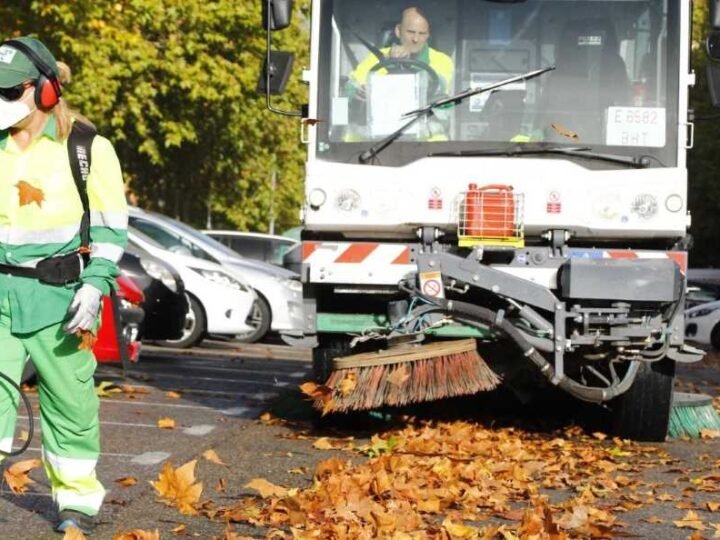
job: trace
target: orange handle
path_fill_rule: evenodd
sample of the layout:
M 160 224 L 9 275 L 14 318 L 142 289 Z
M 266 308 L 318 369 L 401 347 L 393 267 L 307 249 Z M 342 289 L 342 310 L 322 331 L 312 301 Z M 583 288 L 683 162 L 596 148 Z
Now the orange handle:
M 513 187 L 511 186 L 504 185 L 498 184 L 491 184 L 477 189 L 477 191 L 495 190 L 504 191 L 513 191 Z

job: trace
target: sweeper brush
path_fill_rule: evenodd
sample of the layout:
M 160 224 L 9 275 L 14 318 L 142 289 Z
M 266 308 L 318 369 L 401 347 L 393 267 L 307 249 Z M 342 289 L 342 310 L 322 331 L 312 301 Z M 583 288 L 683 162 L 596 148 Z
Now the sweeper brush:
M 412 345 L 406 344 L 375 352 L 359 354 L 333 359 L 333 371 L 325 385 L 331 393 L 330 399 L 316 400 L 315 406 L 329 412 L 345 412 L 353 410 L 368 410 L 388 406 L 402 406 L 415 403 L 472 394 L 493 389 L 500 383 L 500 379 L 488 366 L 476 350 L 476 343 L 474 339 L 435 342 L 424 345 Z

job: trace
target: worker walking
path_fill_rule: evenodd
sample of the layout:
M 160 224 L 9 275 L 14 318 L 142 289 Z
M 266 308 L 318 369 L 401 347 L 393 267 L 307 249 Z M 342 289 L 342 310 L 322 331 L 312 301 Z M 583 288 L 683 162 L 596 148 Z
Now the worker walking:
M 94 473 L 100 450 L 98 410 L 100 405 L 94 387 L 95 359 L 91 351 L 92 335 L 97 333 L 101 297 L 109 293 L 118 273 L 117 263 L 127 243 L 127 213 L 121 169 L 115 152 L 109 140 L 96 135 L 88 121 L 70 109 L 62 97 L 62 86 L 70 80 L 70 68 L 56 61 L 51 52 L 36 38 L 22 37 L 0 43 L 0 352 L 0 372 L 19 382 L 28 355 L 37 370 L 42 438 L 42 456 L 58 512 L 57 531 L 73 526 L 90 533 L 106 492 Z M 0 380 L 0 451 L 11 451 L 18 400 L 16 391 Z M 73 141 L 87 141 L 87 147 Z M 74 137 L 82 132 L 86 138 Z

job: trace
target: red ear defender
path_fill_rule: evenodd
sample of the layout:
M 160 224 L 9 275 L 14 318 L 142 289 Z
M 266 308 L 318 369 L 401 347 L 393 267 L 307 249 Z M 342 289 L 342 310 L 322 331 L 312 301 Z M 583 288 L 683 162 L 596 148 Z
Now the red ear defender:
M 38 108 L 45 110 L 51 109 L 58 104 L 61 94 L 60 83 L 55 79 L 49 79 L 42 75 L 41 75 L 36 82 L 35 95 L 35 102 Z

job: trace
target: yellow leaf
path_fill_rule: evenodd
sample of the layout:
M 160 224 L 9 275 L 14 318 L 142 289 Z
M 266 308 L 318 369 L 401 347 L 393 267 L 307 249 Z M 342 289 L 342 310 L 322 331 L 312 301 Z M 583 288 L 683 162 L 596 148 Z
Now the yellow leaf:
M 169 399 L 180 399 L 183 397 L 182 396 L 179 392 L 173 391 L 169 391 L 165 393 L 165 396 Z
M 689 510 L 685 516 L 681 520 L 673 521 L 676 527 L 681 528 L 688 528 L 696 530 L 706 530 L 707 528 L 703 524 L 699 516 L 695 511 Z
M 706 507 L 708 511 L 713 512 L 717 512 L 720 508 L 720 502 L 706 502 Z
M 160 534 L 158 528 L 154 531 L 147 531 L 138 529 L 134 529 L 130 531 L 117 533 L 113 538 L 113 540 L 160 540 Z M 183 529 L 186 526 L 182 525 Z
M 182 514 L 194 515 L 198 513 L 194 506 L 199 500 L 202 490 L 202 483 L 195 483 L 194 468 L 198 460 L 193 460 L 174 470 L 171 462 L 166 462 L 161 471 L 158 480 L 150 482 L 163 501 L 170 506 L 176 506 Z
M 13 493 L 21 494 L 27 491 L 27 486 L 35 482 L 27 476 L 31 470 L 42 466 L 41 460 L 37 459 L 31 459 L 15 463 L 6 469 L 3 473 L 3 477 Z
M 474 539 L 479 538 L 479 533 L 478 529 L 459 523 L 452 522 L 448 517 L 442 522 L 442 527 L 450 536 L 451 540 L 460 539 Z
M 263 499 L 271 497 L 285 497 L 288 492 L 287 488 L 276 485 L 264 479 L 253 479 L 243 487 L 257 491 Z
M 114 481 L 123 487 L 130 487 L 137 484 L 137 479 L 134 477 L 125 477 L 117 479 Z
M 704 439 L 715 439 L 720 438 L 720 430 L 713 430 L 705 429 L 700 431 L 701 438 Z
M 122 393 L 122 390 L 113 383 L 109 381 L 101 381 L 96 388 L 96 393 L 98 397 L 110 397 L 114 394 Z
M 74 333 L 80 338 L 80 342 L 78 347 L 80 351 L 81 350 L 91 351 L 95 345 L 97 341 L 97 337 L 92 331 L 88 330 L 79 329 Z
M 216 452 L 212 449 L 207 449 L 202 455 L 205 459 L 212 462 L 220 465 L 227 466 L 227 464 L 222 461 Z
M 215 491 L 219 493 L 224 493 L 225 491 L 225 480 L 221 477 L 218 481 L 217 485 L 215 487 Z
M 82 532 L 81 530 L 75 527 L 68 527 L 65 531 L 64 535 L 62 540 L 86 540 L 86 536 Z
M 345 397 L 349 396 L 355 389 L 357 385 L 357 373 L 353 372 L 348 372 L 344 378 L 341 382 L 339 386 L 339 390 L 342 396 Z
M 167 417 L 163 417 L 158 420 L 157 424 L 160 429 L 174 429 L 175 427 L 175 420 L 171 418 Z
M 334 449 L 334 447 L 330 441 L 328 437 L 322 437 L 318 439 L 317 439 L 313 445 L 312 446 L 317 449 L 324 450 L 330 450 Z

